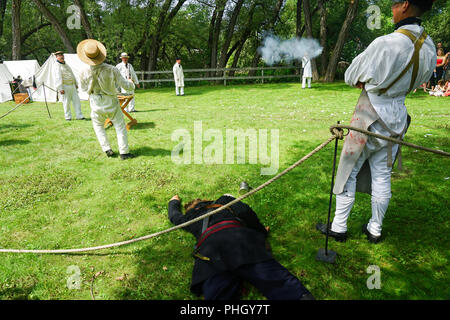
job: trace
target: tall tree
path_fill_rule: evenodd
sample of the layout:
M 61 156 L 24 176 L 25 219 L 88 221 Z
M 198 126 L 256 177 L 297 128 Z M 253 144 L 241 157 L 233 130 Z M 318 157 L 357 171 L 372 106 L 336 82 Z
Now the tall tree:
M 21 58 L 21 22 L 20 18 L 21 10 L 21 0 L 12 0 L 12 10 L 11 14 L 12 20 L 12 60 L 20 60 Z
M 55 16 L 47 7 L 43 2 L 42 0 L 33 0 L 33 1 L 42 13 L 50 22 L 60 37 L 68 53 L 75 53 L 75 50 L 73 45 L 67 32 L 62 25 Z
M 4 24 L 5 13 L 6 11 L 7 0 L 0 0 L 0 38 L 1 38 L 3 34 Z
M 303 5 L 305 21 L 305 25 L 307 33 L 308 38 L 313 38 L 312 23 L 311 16 L 310 1 L 308 0 L 303 0 Z M 311 59 L 310 62 L 311 63 L 313 80 L 317 80 L 319 79 L 319 75 L 317 69 L 317 65 L 315 59 Z
M 82 25 L 87 37 L 91 39 L 94 38 L 90 23 L 86 14 L 84 6 L 82 1 L 80 0 L 74 0 L 75 6 L 76 4 L 79 8 L 80 12 L 80 16 Z
M 209 68 L 217 68 L 218 52 L 218 48 L 220 36 L 220 33 L 222 25 L 222 21 L 224 14 L 227 0 L 216 0 L 216 4 L 213 13 L 210 24 L 210 28 L 208 46 L 208 50 L 210 59 L 209 64 Z M 216 72 L 212 71 L 208 74 L 211 77 L 215 76 Z
M 302 29 L 302 0 L 297 0 L 296 7 L 296 37 L 299 38 L 301 37 L 303 32 Z
M 170 23 L 177 13 L 181 8 L 186 1 L 187 0 L 178 0 L 177 4 L 169 11 L 173 0 L 165 0 L 160 12 L 156 26 L 155 30 L 152 35 L 151 40 L 149 51 L 149 56 L 148 71 L 152 71 L 156 70 L 157 64 L 158 55 L 159 53 L 163 35 L 163 32 L 169 27 Z
M 320 12 L 320 43 L 323 48 L 323 50 L 321 56 L 321 76 L 325 76 L 328 61 L 327 42 L 327 10 L 325 6 L 325 0 L 318 0 L 318 5 Z
M 219 63 L 219 68 L 225 68 L 229 58 L 228 52 L 232 39 L 237 21 L 240 12 L 243 4 L 244 4 L 244 0 L 238 0 L 235 6 L 230 19 L 224 39 L 224 44 L 223 42 Z
M 338 61 L 339 60 L 347 37 L 352 23 L 356 16 L 358 7 L 359 0 L 351 0 L 347 12 L 346 17 L 342 26 L 332 55 L 329 61 L 324 81 L 329 82 L 333 82 L 335 78 Z

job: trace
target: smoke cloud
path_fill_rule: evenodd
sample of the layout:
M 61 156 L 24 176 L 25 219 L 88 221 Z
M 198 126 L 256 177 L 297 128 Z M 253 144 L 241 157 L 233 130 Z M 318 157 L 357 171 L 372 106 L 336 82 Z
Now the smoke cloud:
M 264 38 L 263 45 L 258 50 L 266 64 L 271 65 L 284 61 L 288 63 L 294 60 L 300 60 L 305 56 L 311 59 L 317 57 L 322 53 L 323 49 L 319 44 L 318 40 L 310 38 L 294 38 L 286 40 L 280 40 L 277 36 L 269 35 Z

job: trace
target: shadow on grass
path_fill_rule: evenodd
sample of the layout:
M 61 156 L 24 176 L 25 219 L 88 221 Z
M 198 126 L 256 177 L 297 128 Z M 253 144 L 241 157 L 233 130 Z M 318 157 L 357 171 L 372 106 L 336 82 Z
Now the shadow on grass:
M 155 128 L 156 126 L 154 122 L 139 122 L 133 126 L 131 130 L 139 130 Z
M 27 124 L 5 124 L 0 123 L 0 132 L 7 131 L 23 129 L 28 128 L 33 126 L 35 125 Z
M 28 140 L 16 140 L 10 139 L 12 140 L 6 140 L 0 141 L 0 146 L 6 146 L 19 145 L 23 145 L 28 144 L 31 142 Z
M 169 150 L 158 148 L 143 147 L 139 147 L 132 150 L 132 153 L 138 156 L 152 156 L 150 157 L 159 156 L 163 156 L 163 157 L 167 156 L 171 156 L 171 150 Z

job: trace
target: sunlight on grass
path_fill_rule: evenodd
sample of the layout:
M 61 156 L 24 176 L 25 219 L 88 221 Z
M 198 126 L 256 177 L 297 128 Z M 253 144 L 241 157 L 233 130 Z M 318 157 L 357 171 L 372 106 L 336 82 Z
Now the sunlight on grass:
M 271 177 L 260 175 L 261 164 L 201 165 L 175 165 L 171 159 L 171 150 L 179 143 L 171 140 L 172 131 L 185 129 L 193 135 L 194 121 L 202 120 L 203 129 L 217 129 L 225 133 L 226 129 L 278 129 L 280 133 L 280 171 L 306 154 L 330 136 L 328 127 L 337 122 L 348 123 L 360 92 L 341 83 L 317 84 L 310 90 L 302 90 L 296 82 L 261 85 L 187 87 L 185 97 L 176 97 L 171 87 L 137 91 L 136 105 L 138 125 L 129 132 L 130 150 L 139 157 L 128 161 L 107 158 L 100 149 L 90 121 L 64 121 L 62 104 L 49 104 L 52 118 L 48 118 L 44 103 L 33 103 L 20 108 L 0 121 L 0 247 L 35 249 L 71 248 L 107 244 L 159 231 L 171 226 L 167 218 L 167 202 L 176 193 L 186 201 L 196 197 L 214 199 L 225 193 L 237 194 L 240 182 L 245 180 L 254 188 Z M 276 258 L 303 281 L 318 299 L 448 299 L 448 245 L 446 239 L 449 228 L 449 159 L 403 148 L 405 172 L 393 174 L 393 198 L 383 226 L 384 241 L 377 245 L 369 244 L 359 229 L 370 218 L 370 197 L 359 194 L 349 222 L 349 240 L 345 243 L 330 242 L 330 247 L 338 253 L 337 265 L 331 266 L 314 261 L 317 250 L 324 246 L 324 237 L 315 230 L 315 223 L 326 219 L 333 149 L 330 145 L 303 165 L 248 200 L 265 225 L 271 226 L 270 240 Z M 191 254 L 194 238 L 185 232 L 178 231 L 148 241 L 112 250 L 80 255 L 21 255 L 3 254 L 0 258 L 0 299 L 90 299 L 90 283 L 93 273 L 105 271 L 95 282 L 96 299 L 197 299 L 188 291 L 193 261 Z M 418 93 L 409 97 L 406 103 L 413 122 L 405 140 L 449 152 L 449 99 L 431 97 Z M 368 265 L 378 265 L 381 269 L 381 290 L 369 290 L 366 285 Z M 67 289 L 67 268 L 73 265 L 80 268 L 81 286 L 78 291 Z M 108 133 L 113 149 L 118 151 L 114 128 L 109 128 Z M 14 107 L 13 102 L 0 104 L 0 115 Z M 250 289 L 247 299 L 263 299 L 256 290 Z M 83 114 L 89 115 L 89 103 L 83 102 Z

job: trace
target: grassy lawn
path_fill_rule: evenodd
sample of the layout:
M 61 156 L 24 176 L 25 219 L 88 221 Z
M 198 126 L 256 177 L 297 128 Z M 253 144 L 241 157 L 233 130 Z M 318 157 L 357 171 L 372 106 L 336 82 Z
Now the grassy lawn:
M 330 136 L 328 128 L 337 121 L 348 123 L 360 92 L 343 84 L 315 84 L 312 90 L 301 90 L 299 83 L 258 85 L 187 87 L 185 97 L 176 97 L 172 88 L 142 90 L 137 93 L 136 104 L 138 125 L 129 132 L 130 150 L 139 157 L 126 161 L 107 157 L 100 149 L 90 121 L 65 121 L 61 104 L 49 104 L 53 118 L 49 120 L 44 103 L 34 103 L 22 107 L 0 121 L 0 248 L 47 249 L 86 247 L 116 242 L 166 229 L 171 226 L 167 218 L 167 202 L 176 193 L 186 201 L 196 197 L 215 199 L 225 193 L 237 194 L 239 183 L 245 179 L 253 188 L 271 177 L 259 175 L 262 164 L 199 164 L 177 165 L 172 162 L 171 151 L 178 143 L 170 138 L 175 129 L 187 129 L 193 136 L 195 120 L 202 120 L 203 130 L 218 129 L 225 135 L 226 129 L 279 129 L 279 165 L 282 170 L 306 154 Z M 338 252 L 337 264 L 330 265 L 315 261 L 316 251 L 324 246 L 324 237 L 315 230 L 315 223 L 326 220 L 333 149 L 332 144 L 292 172 L 248 200 L 264 224 L 271 227 L 270 241 L 276 258 L 301 280 L 318 299 L 449 299 L 448 237 L 449 231 L 449 159 L 403 147 L 404 172 L 394 172 L 392 181 L 393 197 L 383 225 L 384 242 L 376 245 L 370 244 L 360 230 L 370 217 L 370 197 L 359 194 L 349 221 L 349 240 L 345 243 L 330 242 L 330 248 Z M 0 254 L 0 299 L 91 299 L 92 276 L 102 271 L 93 284 L 95 299 L 198 299 L 188 291 L 194 259 L 190 257 L 195 238 L 183 231 L 176 231 L 151 240 L 124 247 L 86 254 L 64 255 Z M 417 93 L 409 96 L 406 103 L 413 122 L 405 140 L 409 142 L 450 151 L 449 130 L 450 100 Z M 369 290 L 366 285 L 369 265 L 378 265 L 381 271 L 381 290 Z M 71 276 L 70 265 L 80 269 L 81 284 L 79 289 L 68 289 L 67 280 Z M 113 149 L 118 152 L 114 129 L 107 130 Z M 0 115 L 13 108 L 14 102 L 0 104 Z M 246 299 L 263 299 L 256 290 L 251 289 Z M 88 117 L 90 112 L 88 102 L 82 102 L 83 114 Z

